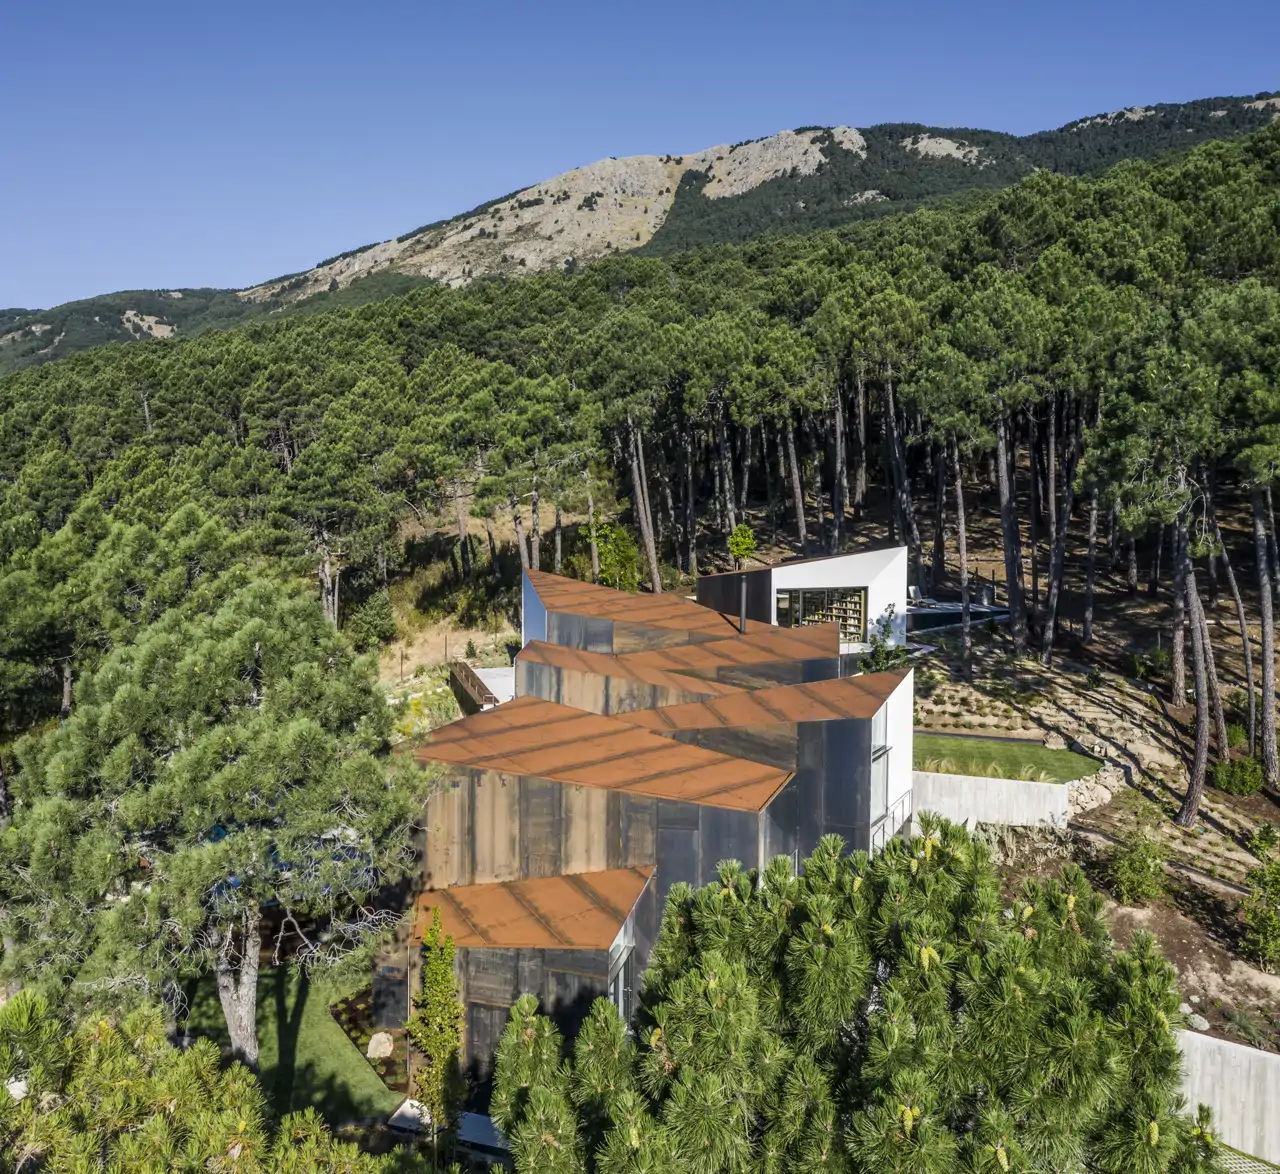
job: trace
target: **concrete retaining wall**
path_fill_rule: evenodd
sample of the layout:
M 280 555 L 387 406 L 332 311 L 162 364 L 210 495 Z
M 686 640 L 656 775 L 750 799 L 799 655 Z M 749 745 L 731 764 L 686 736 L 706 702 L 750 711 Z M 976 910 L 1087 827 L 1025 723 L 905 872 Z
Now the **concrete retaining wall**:
M 1280 1103 L 1280 1055 L 1190 1031 L 1178 1032 L 1185 1063 L 1184 1090 L 1191 1112 L 1200 1102 L 1209 1105 L 1213 1112 L 1215 1132 L 1222 1142 L 1242 1152 L 1272 1163 L 1280 1164 L 1280 1114 L 1275 1109 Z
M 915 811 L 933 811 L 956 823 L 993 823 L 1017 826 L 1051 826 L 1065 828 L 1068 821 L 1068 787 L 1063 784 L 916 771 L 913 775 L 913 806 Z

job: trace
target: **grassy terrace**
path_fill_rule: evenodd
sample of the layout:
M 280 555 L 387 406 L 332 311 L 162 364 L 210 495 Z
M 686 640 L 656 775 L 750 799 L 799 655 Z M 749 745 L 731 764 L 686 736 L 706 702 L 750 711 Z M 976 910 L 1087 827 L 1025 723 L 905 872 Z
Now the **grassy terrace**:
M 330 1014 L 327 1001 L 336 993 L 284 967 L 265 969 L 260 973 L 258 999 L 258 1035 L 260 1047 L 260 1077 L 273 1111 L 280 1115 L 314 1106 L 333 1124 L 388 1116 L 404 1098 L 386 1087 Z M 201 982 L 192 996 L 187 1026 L 195 1033 L 209 1036 L 225 1046 L 226 1032 L 213 982 Z
M 914 739 L 914 767 L 918 770 L 955 774 L 1049 782 L 1065 782 L 1093 774 L 1100 766 L 1094 758 L 1067 750 L 1051 750 L 1033 741 L 1022 742 L 979 737 L 935 735 L 916 732 Z

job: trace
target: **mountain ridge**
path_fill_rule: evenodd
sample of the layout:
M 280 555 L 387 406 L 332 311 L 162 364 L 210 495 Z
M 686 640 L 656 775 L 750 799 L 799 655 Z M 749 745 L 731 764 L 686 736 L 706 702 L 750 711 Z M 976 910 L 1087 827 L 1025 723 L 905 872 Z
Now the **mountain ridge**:
M 804 231 L 909 208 L 926 201 L 967 191 L 1005 187 L 1038 167 L 1074 175 L 1257 129 L 1280 116 L 1280 92 L 1134 107 L 1082 117 L 1053 130 L 1020 136 L 980 129 L 891 122 L 864 128 L 810 126 L 683 155 L 638 155 L 596 160 L 441 221 L 331 256 L 311 268 L 239 290 L 203 289 L 121 291 L 42 310 L 0 309 L 0 374 L 107 342 L 169 337 L 231 326 L 264 314 L 356 304 L 399 293 L 427 281 L 456 285 L 483 277 L 510 277 L 552 267 L 569 268 L 617 252 L 663 253 L 720 242 L 740 241 L 767 231 Z

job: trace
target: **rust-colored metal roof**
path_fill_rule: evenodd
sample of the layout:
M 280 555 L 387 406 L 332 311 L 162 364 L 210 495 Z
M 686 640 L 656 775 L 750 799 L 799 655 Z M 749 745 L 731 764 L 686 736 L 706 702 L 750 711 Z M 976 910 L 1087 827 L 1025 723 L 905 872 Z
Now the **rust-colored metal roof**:
M 909 670 L 903 669 L 809 683 L 783 685 L 751 691 L 742 691 L 734 696 L 618 715 L 619 720 L 656 732 L 724 727 L 735 727 L 854 718 L 865 719 L 873 716 L 905 678 Z
M 787 628 L 767 627 L 762 631 L 725 639 L 619 654 L 616 659 L 624 665 L 698 674 L 726 666 L 746 666 L 775 662 L 838 657 L 840 644 L 839 625 L 834 623 Z
M 610 654 L 590 652 L 568 648 L 539 641 L 529 641 L 517 656 L 517 660 L 544 664 L 568 670 L 608 677 L 618 677 L 707 697 L 724 696 L 741 691 L 739 686 L 667 671 L 647 664 L 637 664 Z
M 416 897 L 413 942 L 421 942 L 432 925 L 432 910 L 439 909 L 442 929 L 458 947 L 472 948 L 609 950 L 654 873 L 653 867 L 639 867 L 424 891 Z
M 440 728 L 417 754 L 421 760 L 450 763 L 471 768 L 615 790 L 644 796 L 740 810 L 761 811 L 791 776 L 784 770 L 676 742 L 612 716 L 599 716 L 533 697 L 522 697 Z
M 660 628 L 695 632 L 707 637 L 725 638 L 737 635 L 737 617 L 730 617 L 676 595 L 630 593 L 541 571 L 527 570 L 526 574 L 545 607 L 550 611 Z M 770 626 L 749 620 L 748 631 L 767 630 Z

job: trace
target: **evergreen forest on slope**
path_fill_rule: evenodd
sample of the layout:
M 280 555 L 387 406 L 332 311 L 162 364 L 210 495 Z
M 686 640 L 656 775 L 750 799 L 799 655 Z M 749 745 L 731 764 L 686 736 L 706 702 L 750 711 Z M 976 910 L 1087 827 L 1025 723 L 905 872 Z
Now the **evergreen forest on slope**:
M 517 565 L 557 566 L 562 534 L 539 534 L 540 502 L 623 528 L 636 539 L 646 590 L 686 585 L 748 512 L 777 520 L 799 552 L 841 550 L 860 511 L 884 502 L 926 589 L 936 535 L 920 525 L 921 502 L 947 498 L 962 542 L 980 488 L 994 482 L 1014 652 L 1052 659 L 1066 542 L 1084 540 L 1091 568 L 1148 540 L 1175 551 L 1175 669 L 1188 651 L 1195 685 L 1194 758 L 1179 823 L 1195 823 L 1212 744 L 1227 745 L 1201 598 L 1210 573 L 1251 585 L 1263 637 L 1254 739 L 1268 783 L 1276 787 L 1274 647 L 1275 533 L 1270 498 L 1280 465 L 1280 125 L 1158 162 L 1128 161 L 1093 179 L 1040 172 L 983 199 L 817 233 L 766 238 L 453 289 L 431 286 L 364 306 L 255 322 L 194 338 L 103 346 L 0 379 L 0 981 L 18 980 L 60 1005 L 107 1015 L 148 1000 L 172 1010 L 179 982 L 213 975 L 235 1054 L 252 1065 L 259 943 L 320 966 L 342 964 L 390 923 L 374 897 L 407 874 L 418 777 L 389 756 L 389 717 L 361 648 L 387 637 L 388 594 L 422 529 L 458 532 L 467 515 L 512 525 Z M 459 581 L 475 600 L 500 597 L 504 551 L 467 540 L 454 544 Z M 1044 605 L 1031 617 L 1022 561 L 1027 524 L 1040 526 L 1049 554 Z M 1223 544 L 1218 511 L 1228 499 L 1251 520 L 1248 543 Z M 1016 487 L 1031 470 L 1032 517 L 1018 517 Z M 1151 1142 L 1149 1170 L 1170 1169 L 1176 1154 Z

